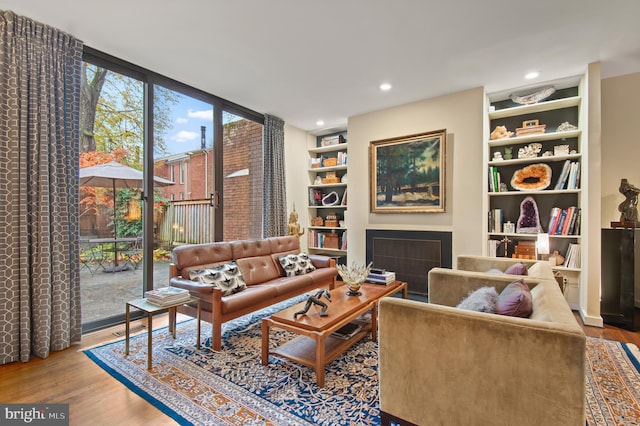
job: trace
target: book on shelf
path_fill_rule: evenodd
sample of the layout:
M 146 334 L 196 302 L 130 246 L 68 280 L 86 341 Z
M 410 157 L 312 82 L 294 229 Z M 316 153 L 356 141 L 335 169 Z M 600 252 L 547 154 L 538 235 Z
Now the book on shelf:
M 341 339 L 346 340 L 352 337 L 360 331 L 362 330 L 362 326 L 356 323 L 348 323 L 331 334 L 331 336 Z
M 571 243 L 568 247 L 565 258 L 564 266 L 568 268 L 580 268 L 581 262 L 581 255 L 580 244 Z
M 502 183 L 500 172 L 498 171 L 497 167 L 493 166 L 489 166 L 489 188 L 490 192 L 501 192 L 500 188 L 500 184 Z
M 187 301 L 190 299 L 190 294 L 188 290 L 170 286 L 148 291 L 145 292 L 145 296 L 148 302 L 157 305 L 162 306 L 174 304 Z
M 500 242 L 501 241 L 497 240 L 490 239 L 487 241 L 488 245 L 488 256 L 491 257 L 497 257 L 497 249 Z
M 551 208 L 548 232 L 549 235 L 579 235 L 579 224 L 580 209 L 574 206 L 571 206 L 565 209 L 556 207 Z
M 571 165 L 571 161 L 570 160 L 566 160 L 564 164 L 561 172 L 554 188 L 554 190 L 562 190 L 566 184 L 570 169 Z
M 502 210 L 500 209 L 493 209 L 489 211 L 489 221 L 488 226 L 489 232 L 499 233 L 502 232 L 502 221 L 503 223 Z

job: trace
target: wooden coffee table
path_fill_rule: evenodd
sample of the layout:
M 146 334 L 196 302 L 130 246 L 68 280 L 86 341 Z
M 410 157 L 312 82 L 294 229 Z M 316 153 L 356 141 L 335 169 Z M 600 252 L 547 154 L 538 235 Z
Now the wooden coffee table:
M 313 304 L 306 315 L 301 315 L 294 319 L 294 314 L 304 308 L 306 302 L 302 302 L 262 320 L 262 365 L 267 365 L 269 361 L 269 355 L 274 354 L 315 369 L 318 387 L 324 386 L 325 372 L 325 366 L 332 361 L 364 337 L 370 332 L 372 340 L 377 340 L 377 303 L 381 298 L 402 291 L 403 297 L 407 299 L 407 283 L 399 281 L 386 285 L 364 283 L 360 290 L 362 294 L 358 296 L 347 296 L 348 289 L 343 285 L 331 290 L 331 302 L 324 300 L 329 306 L 325 318 L 319 315 L 321 308 Z M 346 340 L 331 336 L 331 334 L 345 325 L 354 321 L 371 310 L 371 321 L 367 323 L 361 322 L 362 329 L 353 336 Z M 276 348 L 269 350 L 269 330 L 273 327 L 287 330 L 299 335 L 292 340 Z

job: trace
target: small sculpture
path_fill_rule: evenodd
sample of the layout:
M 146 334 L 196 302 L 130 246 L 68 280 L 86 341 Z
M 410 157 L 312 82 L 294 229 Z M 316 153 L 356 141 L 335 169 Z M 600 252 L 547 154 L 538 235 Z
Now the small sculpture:
M 562 132 L 567 131 L 577 130 L 577 128 L 575 125 L 571 124 L 568 122 L 562 122 L 558 127 L 556 131 L 558 132 Z
M 298 315 L 306 315 L 312 304 L 314 304 L 322 307 L 322 308 L 319 314 L 321 317 L 328 316 L 326 312 L 328 308 L 327 304 L 321 300 L 322 297 L 326 298 L 331 303 L 331 296 L 328 290 L 318 290 L 317 292 L 309 297 L 306 302 L 304 309 L 295 313 L 294 314 L 294 319 L 297 319 Z
M 533 158 L 537 157 L 543 146 L 539 143 L 532 143 L 528 145 L 519 149 L 518 152 L 518 158 Z
M 493 161 L 499 161 L 503 160 L 503 159 L 502 155 L 500 151 L 495 151 L 493 155 Z
M 505 152 L 503 157 L 505 160 L 509 160 L 513 158 L 513 153 L 512 155 L 513 147 L 506 147 L 504 148 Z
M 638 222 L 638 212 L 637 208 L 638 200 L 638 194 L 640 193 L 640 189 L 629 183 L 627 179 L 622 179 L 619 188 L 619 192 L 627 198 L 618 207 L 618 209 L 621 213 L 620 222 Z
M 507 132 L 506 126 L 496 126 L 496 128 L 491 132 L 490 137 L 491 140 L 495 140 L 499 139 L 508 138 L 512 136 L 514 132 L 508 131 Z
M 301 236 L 304 234 L 304 228 L 301 228 L 298 222 L 298 214 L 296 210 L 295 211 L 295 204 L 289 217 L 288 228 L 288 235 L 293 235 L 299 238 Z

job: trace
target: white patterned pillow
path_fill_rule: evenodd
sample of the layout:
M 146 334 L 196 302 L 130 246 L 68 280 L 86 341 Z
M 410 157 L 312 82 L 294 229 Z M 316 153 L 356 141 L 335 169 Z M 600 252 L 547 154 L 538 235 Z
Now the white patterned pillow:
M 193 281 L 195 281 L 214 285 L 222 291 L 222 295 L 225 296 L 239 292 L 246 289 L 246 283 L 242 275 L 238 266 L 234 261 L 217 267 L 200 270 L 195 270 L 189 271 L 189 278 Z
M 283 256 L 278 257 L 278 259 L 285 272 L 288 277 L 302 275 L 312 271 L 316 269 L 306 253 L 300 253 L 298 254 L 291 254 Z

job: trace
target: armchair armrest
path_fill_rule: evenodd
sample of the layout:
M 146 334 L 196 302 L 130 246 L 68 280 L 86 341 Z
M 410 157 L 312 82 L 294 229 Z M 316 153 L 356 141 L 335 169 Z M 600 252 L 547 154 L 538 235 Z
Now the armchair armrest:
M 309 257 L 313 265 L 317 268 L 335 267 L 336 263 L 335 259 L 328 256 L 314 254 L 310 254 Z
M 170 286 L 186 289 L 193 293 L 198 293 L 204 295 L 213 293 L 217 291 L 221 293 L 221 290 L 211 284 L 202 283 L 184 279 L 181 277 L 174 277 L 170 279 Z
M 459 270 L 486 272 L 492 269 L 498 269 L 502 271 L 506 270 L 510 266 L 518 263 L 522 263 L 529 267 L 536 263 L 536 260 L 521 259 L 504 257 L 489 257 L 474 255 L 458 255 L 456 259 L 456 268 Z

